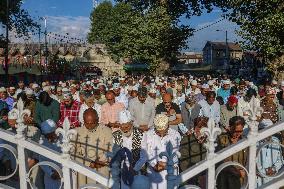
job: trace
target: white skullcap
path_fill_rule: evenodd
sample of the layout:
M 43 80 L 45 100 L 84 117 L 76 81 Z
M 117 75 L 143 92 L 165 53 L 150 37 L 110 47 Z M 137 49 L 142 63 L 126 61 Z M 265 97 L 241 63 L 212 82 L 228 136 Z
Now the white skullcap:
M 110 80 L 108 80 L 107 83 L 108 85 L 112 85 L 112 81 Z
M 9 87 L 9 90 L 15 90 L 15 87 Z
M 157 90 L 155 88 L 151 88 L 149 91 L 149 93 L 153 93 L 156 94 Z
M 53 86 L 49 87 L 53 90 L 55 90 L 55 86 Z
M 89 85 L 92 83 L 89 81 L 87 81 L 86 84 Z
M 214 84 L 215 83 L 211 80 L 209 80 L 208 83 L 209 86 L 213 86 Z
M 67 84 L 66 83 L 62 83 L 61 85 L 63 88 L 67 86 Z
M 253 86 L 255 84 L 253 82 L 249 82 L 249 86 Z
M 191 83 L 191 85 L 195 86 L 196 84 L 197 86 L 197 81 L 196 80 L 192 80 Z
M 26 95 L 29 96 L 33 95 L 34 93 L 34 91 L 32 89 L 28 88 L 26 88 L 25 91 Z
M 270 126 L 274 124 L 273 123 L 270 119 L 263 119 L 259 124 L 259 128 L 262 129 Z
M 45 86 L 42 88 L 44 89 L 42 90 L 47 92 L 51 90 L 51 87 L 49 86 Z
M 281 84 L 281 86 L 284 86 L 284 81 L 282 81 Z
M 57 91 L 62 91 L 62 87 L 57 87 Z
M 5 92 L 6 90 L 6 88 L 5 87 L 1 87 L 0 90 L 0 92 Z
M 13 113 L 11 110 L 8 114 L 8 119 L 14 119 L 14 120 L 18 118 L 16 113 Z
M 224 86 L 226 84 L 230 85 L 231 84 L 230 80 L 224 80 L 223 82 Z
M 72 88 L 76 88 L 76 86 L 77 85 L 73 84 L 69 87 Z
M 32 85 L 32 89 L 38 88 L 39 86 L 39 85 L 35 83 Z
M 42 87 L 45 87 L 47 85 L 46 82 L 42 82 Z
M 119 112 L 119 123 L 121 124 L 128 123 L 132 121 L 131 113 L 127 110 L 126 110 Z
M 157 114 L 154 119 L 154 123 L 156 131 L 157 130 L 164 130 L 168 127 L 168 123 L 169 119 L 165 114 Z
M 272 80 L 272 84 L 277 85 L 279 83 L 275 80 Z
M 138 91 L 138 86 L 134 85 L 136 86 L 133 86 L 132 90 L 134 91 Z
M 62 91 L 64 93 L 69 93 L 70 92 L 68 88 L 63 88 Z
M 209 85 L 207 84 L 203 84 L 201 88 L 204 89 L 209 89 Z
M 59 85 L 62 85 L 63 82 L 61 81 L 60 80 Z
M 118 83 L 114 83 L 113 85 L 113 89 L 119 89 L 120 88 L 120 84 Z

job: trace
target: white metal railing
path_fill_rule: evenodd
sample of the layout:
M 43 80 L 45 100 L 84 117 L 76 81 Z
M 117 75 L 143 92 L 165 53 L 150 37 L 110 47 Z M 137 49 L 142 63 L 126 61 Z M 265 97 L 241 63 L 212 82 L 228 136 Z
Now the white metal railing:
M 62 135 L 63 140 L 62 153 L 56 152 L 26 138 L 24 133 L 26 127 L 23 123 L 24 115 L 28 115 L 31 113 L 23 108 L 23 103 L 20 99 L 17 104 L 17 110 L 11 110 L 17 117 L 17 132 L 16 134 L 0 129 L 0 138 L 6 142 L 4 144 L 0 144 L 0 148 L 4 148 L 12 153 L 16 159 L 16 169 L 11 175 L 5 176 L 0 176 L 0 180 L 6 180 L 13 176 L 18 170 L 20 178 L 20 188 L 25 189 L 32 185 L 30 178 L 31 170 L 41 165 L 47 165 L 53 167 L 59 174 L 61 178 L 61 182 L 64 189 L 69 189 L 74 188 L 72 185 L 71 174 L 72 170 L 86 176 L 99 184 L 91 184 L 79 187 L 84 189 L 91 188 L 110 188 L 114 186 L 117 188 L 117 183 L 121 180 L 117 178 L 119 174 L 118 170 L 120 165 L 113 166 L 111 171 L 113 175 L 111 179 L 104 176 L 92 169 L 82 164 L 71 159 L 69 154 L 71 137 L 77 134 L 74 130 L 70 129 L 70 125 L 68 119 L 64 120 L 63 128 L 56 129 L 56 133 Z M 168 162 L 167 169 L 168 173 L 167 180 L 169 189 L 173 188 L 181 183 L 183 183 L 204 171 L 207 171 L 207 189 L 214 189 L 216 186 L 217 175 L 227 166 L 236 165 L 242 167 L 247 174 L 248 179 L 243 188 L 256 189 L 256 174 L 257 168 L 256 164 L 257 154 L 257 143 L 262 140 L 279 132 L 284 130 L 284 122 L 266 128 L 258 132 L 258 128 L 257 115 L 262 111 L 258 109 L 250 110 L 249 124 L 250 130 L 248 137 L 216 153 L 215 152 L 215 142 L 217 137 L 221 132 L 219 128 L 215 127 L 215 122 L 209 118 L 208 127 L 201 130 L 201 133 L 207 136 L 207 140 L 205 146 L 207 150 L 207 155 L 206 159 L 191 167 L 178 175 L 174 175 L 174 169 L 173 158 L 178 154 L 172 154 L 172 147 L 169 143 L 166 152 L 160 154 L 160 156 L 164 156 L 168 158 Z M 247 148 L 249 149 L 249 166 L 245 167 L 235 162 L 227 162 L 222 164 L 216 169 L 216 165 L 237 152 Z M 61 165 L 60 169 L 55 163 L 49 162 L 40 162 L 28 170 L 26 163 L 26 156 L 25 149 L 44 156 Z M 277 175 L 272 176 L 273 180 L 261 186 L 260 188 L 266 188 L 275 189 L 284 186 L 284 173 L 281 169 Z M 183 187 L 190 189 L 201 189 L 197 186 L 187 186 Z M 113 150 L 112 158 L 117 151 Z

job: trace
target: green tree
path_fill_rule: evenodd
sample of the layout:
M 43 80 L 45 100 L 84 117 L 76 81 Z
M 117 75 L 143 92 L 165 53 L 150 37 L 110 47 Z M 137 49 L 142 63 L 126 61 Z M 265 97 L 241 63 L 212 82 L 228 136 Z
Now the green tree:
M 22 0 L 8 0 L 9 4 L 9 22 L 8 26 L 9 30 L 15 29 L 16 32 L 19 37 L 24 36 L 28 36 L 28 32 L 34 28 L 37 27 L 37 23 L 33 21 L 33 20 L 27 11 L 22 8 Z M 6 26 L 7 24 L 7 0 L 1 0 L 0 3 L 0 23 Z M 3 34 L 0 38 L 4 38 Z
M 88 37 L 89 43 L 94 43 L 98 41 L 106 44 L 109 52 L 115 61 L 119 61 L 120 59 L 129 58 L 135 61 L 140 62 L 149 63 L 151 71 L 155 71 L 159 67 L 159 63 L 163 61 L 170 61 L 174 59 L 178 52 L 178 50 L 186 45 L 186 39 L 191 33 L 189 28 L 184 26 L 179 26 L 176 21 L 167 11 L 165 7 L 161 6 L 149 9 L 143 12 L 133 9 L 132 5 L 128 3 L 118 3 L 113 6 L 111 2 L 103 2 L 91 13 L 91 29 Z

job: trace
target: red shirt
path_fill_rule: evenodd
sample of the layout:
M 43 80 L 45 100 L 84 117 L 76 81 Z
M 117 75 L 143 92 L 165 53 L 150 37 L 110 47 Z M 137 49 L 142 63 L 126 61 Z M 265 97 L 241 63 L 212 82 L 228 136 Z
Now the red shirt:
M 62 127 L 65 117 L 68 117 L 69 120 L 71 125 L 71 128 L 80 127 L 79 117 L 79 113 L 81 105 L 81 103 L 77 101 L 73 101 L 73 103 L 71 107 L 69 108 L 65 107 L 65 104 L 63 103 L 64 102 L 60 103 L 60 118 L 58 122 L 58 126 L 61 127 Z

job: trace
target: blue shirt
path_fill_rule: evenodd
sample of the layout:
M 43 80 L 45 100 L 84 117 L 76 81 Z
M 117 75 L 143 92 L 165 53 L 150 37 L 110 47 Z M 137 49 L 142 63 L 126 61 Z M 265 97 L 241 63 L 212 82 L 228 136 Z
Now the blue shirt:
M 228 99 L 230 95 L 230 89 L 224 90 L 223 88 L 219 88 L 221 89 L 218 89 L 217 94 L 217 96 L 221 96 L 223 99 L 225 104 L 226 104 Z
M 10 97 L 7 97 L 5 100 L 1 99 L 1 101 L 6 102 L 6 103 L 8 106 L 9 111 L 12 110 L 14 102 L 14 99 Z

